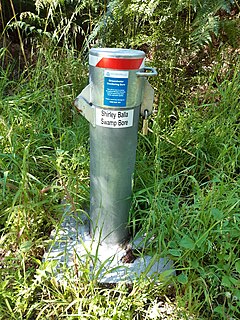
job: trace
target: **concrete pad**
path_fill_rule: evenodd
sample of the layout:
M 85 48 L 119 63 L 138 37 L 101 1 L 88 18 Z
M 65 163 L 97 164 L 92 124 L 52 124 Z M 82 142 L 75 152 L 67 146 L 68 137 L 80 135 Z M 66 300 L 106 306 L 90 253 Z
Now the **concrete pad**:
M 130 283 L 142 276 L 154 279 L 162 272 L 169 270 L 169 274 L 174 274 L 173 265 L 172 261 L 167 258 L 159 258 L 156 254 L 155 256 L 145 255 L 144 251 L 136 256 L 135 254 L 138 250 L 142 239 L 135 239 L 124 248 L 119 245 L 111 245 L 102 244 L 92 239 L 89 233 L 89 221 L 86 214 L 83 213 L 80 217 L 66 209 L 61 223 L 58 229 L 52 231 L 50 238 L 51 244 L 44 256 L 45 261 L 56 260 L 56 268 L 54 271 L 57 281 L 63 278 L 63 269 L 81 270 L 81 265 L 88 266 L 91 278 L 96 280 L 100 283 L 109 284 L 124 282 Z

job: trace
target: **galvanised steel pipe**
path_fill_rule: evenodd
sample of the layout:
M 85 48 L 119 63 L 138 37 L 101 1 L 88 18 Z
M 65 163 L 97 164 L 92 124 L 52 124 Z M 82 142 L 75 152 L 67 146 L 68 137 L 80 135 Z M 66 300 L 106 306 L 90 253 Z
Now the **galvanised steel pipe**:
M 132 192 L 133 177 L 136 155 L 139 114 L 147 111 L 149 115 L 152 109 L 153 91 L 146 79 L 147 76 L 156 75 L 155 69 L 144 67 L 145 52 L 138 50 L 111 48 L 95 48 L 90 50 L 89 57 L 89 84 L 75 100 L 75 105 L 90 123 L 90 232 L 94 240 L 111 244 L 118 244 L 127 239 L 129 233 L 127 229 Z

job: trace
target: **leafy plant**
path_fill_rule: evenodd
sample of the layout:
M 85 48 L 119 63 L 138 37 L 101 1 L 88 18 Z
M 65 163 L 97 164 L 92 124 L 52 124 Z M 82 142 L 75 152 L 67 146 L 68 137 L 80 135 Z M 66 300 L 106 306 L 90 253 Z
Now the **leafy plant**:
M 17 29 L 21 30 L 25 38 L 32 39 L 32 41 L 37 38 L 40 40 L 44 40 L 44 38 L 50 39 L 57 45 L 62 45 L 67 48 L 73 46 L 77 48 L 81 48 L 87 40 L 88 35 L 92 32 L 97 17 L 101 16 L 103 13 L 106 5 L 100 1 L 79 1 L 75 0 L 55 1 L 35 0 L 35 10 L 33 7 L 32 11 L 22 11 L 19 15 L 19 19 L 15 21 L 9 21 L 7 26 L 8 30 Z
M 220 35 L 223 30 L 221 24 L 228 21 L 229 27 L 227 34 L 236 34 L 231 24 L 238 25 L 237 13 L 232 20 L 224 10 L 232 3 L 228 1 L 219 3 L 222 9 L 218 12 L 216 0 L 207 8 L 208 1 L 111 1 L 107 4 L 102 2 L 48 1 L 36 1 L 37 9 L 25 14 L 19 21 L 18 9 L 13 0 L 17 21 L 10 21 L 8 26 L 16 26 L 30 37 L 40 36 L 41 41 L 32 41 L 35 62 L 18 74 L 13 59 L 6 60 L 7 48 L 1 49 L 0 90 L 0 245 L 0 317 L 4 319 L 80 318 L 85 319 L 159 319 L 167 317 L 177 319 L 239 319 L 239 291 L 240 272 L 239 259 L 239 159 L 239 58 L 236 51 L 226 45 L 217 53 L 206 47 L 202 50 L 192 50 L 190 39 L 205 19 L 219 17 L 216 34 Z M 64 270 L 64 282 L 58 282 L 53 271 L 55 262 L 40 261 L 49 243 L 49 233 L 62 221 L 63 197 L 74 212 L 80 212 L 89 201 L 89 138 L 87 122 L 72 109 L 72 102 L 88 81 L 88 72 L 82 55 L 71 46 L 71 33 L 75 24 L 80 25 L 86 32 L 86 46 L 97 45 L 119 46 L 146 49 L 147 62 L 158 68 L 158 77 L 151 81 L 156 93 L 154 112 L 149 121 L 149 136 L 139 135 L 133 201 L 129 224 L 133 234 L 142 236 L 145 253 L 171 258 L 177 274 L 166 279 L 168 272 L 158 275 L 156 284 L 150 281 L 143 275 L 130 286 L 122 284 L 107 288 L 97 284 L 97 280 L 90 277 L 87 264 L 79 264 L 79 270 Z M 205 44 L 199 32 L 196 46 Z M 49 43 L 41 40 L 54 35 L 54 42 Z M 214 22 L 205 33 L 213 32 Z M 60 23 L 61 17 L 65 19 L 64 25 Z
M 192 0 L 188 1 L 179 1 L 178 8 L 179 12 L 187 11 L 189 12 L 188 19 L 188 24 L 191 31 L 190 38 L 190 43 L 193 48 L 197 48 L 201 47 L 205 44 L 212 44 L 216 38 L 221 38 L 221 33 L 227 32 L 227 25 L 231 18 L 231 10 L 235 7 L 239 8 L 239 4 L 237 0 L 215 0 L 211 1 L 205 0 L 198 1 Z M 233 22 L 231 32 L 235 32 L 234 33 L 239 42 L 239 34 L 238 29 Z M 225 22 L 226 24 L 226 30 L 225 27 Z

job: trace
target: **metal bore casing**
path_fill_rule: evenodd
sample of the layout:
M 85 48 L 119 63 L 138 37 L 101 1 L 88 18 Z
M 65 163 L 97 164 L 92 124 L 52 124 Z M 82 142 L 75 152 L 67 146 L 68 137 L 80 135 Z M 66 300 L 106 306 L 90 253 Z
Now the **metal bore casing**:
M 136 154 L 138 123 L 144 83 L 144 79 L 136 76 L 136 72 L 144 66 L 145 53 L 140 50 L 99 48 L 90 50 L 89 59 L 89 70 L 90 100 L 95 108 L 95 126 L 90 126 L 90 216 L 91 220 L 90 227 L 94 239 L 113 244 L 120 243 L 128 237 L 128 232 L 127 227 L 131 202 L 133 176 Z
M 102 243 L 114 245 L 120 243 L 128 238 L 128 224 L 131 202 L 134 170 L 136 157 L 137 139 L 139 115 L 148 108 L 150 114 L 152 105 L 153 91 L 147 84 L 146 77 L 156 75 L 154 68 L 144 67 L 145 53 L 139 50 L 112 48 L 92 48 L 89 54 L 89 83 L 75 100 L 75 106 L 90 123 L 90 232 L 94 240 Z

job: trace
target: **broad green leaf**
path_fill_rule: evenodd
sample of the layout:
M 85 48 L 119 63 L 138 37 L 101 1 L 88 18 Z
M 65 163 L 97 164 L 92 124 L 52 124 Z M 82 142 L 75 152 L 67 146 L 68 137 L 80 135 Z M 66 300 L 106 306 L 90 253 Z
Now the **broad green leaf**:
M 223 314 L 224 312 L 224 306 L 218 305 L 215 309 L 214 307 L 214 312 L 219 314 Z
M 222 277 L 222 281 L 221 284 L 226 287 L 231 287 L 232 285 L 232 281 L 231 283 L 230 277 L 225 275 L 225 276 Z
M 236 289 L 233 291 L 233 295 L 235 298 L 236 299 L 240 301 L 240 290 Z
M 196 269 L 199 268 L 199 261 L 196 259 L 195 259 L 191 261 L 191 266 Z
M 229 276 L 229 279 L 234 286 L 239 287 L 240 285 L 240 280 L 235 278 L 231 276 Z
M 240 273 L 240 260 L 238 260 L 235 264 L 236 271 L 239 273 Z
M 32 241 L 26 241 L 22 243 L 20 247 L 20 250 L 23 252 L 28 252 L 31 248 L 33 244 Z
M 182 253 L 181 254 L 181 250 L 175 249 L 169 249 L 169 254 L 171 254 L 173 256 L 180 257 Z
M 179 283 L 183 284 L 187 284 L 188 280 L 188 278 L 186 274 L 185 273 L 181 273 L 181 274 L 177 276 L 177 279 Z
M 195 246 L 195 244 L 193 240 L 189 237 L 188 236 L 184 236 L 181 240 L 180 242 L 180 246 L 184 247 L 184 248 L 193 250 Z

